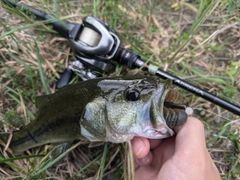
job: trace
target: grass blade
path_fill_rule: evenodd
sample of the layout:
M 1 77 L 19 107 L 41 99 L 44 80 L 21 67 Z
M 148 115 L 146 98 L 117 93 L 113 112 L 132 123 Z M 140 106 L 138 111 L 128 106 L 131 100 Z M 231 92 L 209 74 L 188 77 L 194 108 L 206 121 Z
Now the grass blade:
M 101 180 L 103 177 L 103 175 L 105 167 L 106 157 L 108 150 L 108 143 L 105 143 L 104 150 L 103 152 L 102 159 L 100 167 L 100 174 L 99 179 Z
M 35 42 L 36 47 L 36 51 L 38 63 L 38 69 L 40 77 L 44 90 L 46 94 L 49 94 L 48 83 L 46 80 L 42 66 L 42 61 L 43 59 L 40 54 L 39 51 L 37 43 Z

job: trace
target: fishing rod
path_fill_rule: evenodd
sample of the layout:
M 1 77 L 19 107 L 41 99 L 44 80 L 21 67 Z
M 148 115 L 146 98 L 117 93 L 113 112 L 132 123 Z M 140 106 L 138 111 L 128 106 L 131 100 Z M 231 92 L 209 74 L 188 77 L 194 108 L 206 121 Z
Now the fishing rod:
M 72 66 L 67 67 L 57 83 L 57 87 L 60 88 L 65 85 L 70 81 L 73 72 L 76 72 L 84 80 L 94 78 L 98 76 L 97 72 L 103 72 L 108 74 L 114 71 L 115 66 L 112 60 L 125 65 L 131 69 L 138 68 L 164 79 L 171 79 L 174 84 L 196 95 L 233 113 L 240 116 L 240 107 L 208 92 L 181 79 L 167 72 L 162 70 L 156 66 L 148 63 L 141 59 L 141 56 L 134 52 L 120 45 L 120 39 L 114 29 L 113 29 L 106 23 L 96 18 L 97 17 L 88 16 L 83 19 L 82 24 L 74 23 L 59 19 L 55 17 L 28 6 L 20 2 L 14 3 L 8 0 L 1 0 L 7 5 L 14 8 L 19 8 L 27 14 L 31 13 L 41 20 L 47 20 L 48 23 L 52 25 L 53 29 L 61 35 L 69 40 L 69 44 L 73 51 L 76 59 Z

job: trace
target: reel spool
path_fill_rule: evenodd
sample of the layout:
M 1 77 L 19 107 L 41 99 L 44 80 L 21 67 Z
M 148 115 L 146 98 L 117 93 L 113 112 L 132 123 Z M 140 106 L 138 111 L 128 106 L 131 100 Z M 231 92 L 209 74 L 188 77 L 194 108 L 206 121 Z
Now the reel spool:
M 85 44 L 93 47 L 97 46 L 101 38 L 101 35 L 97 32 L 90 28 L 86 27 L 84 27 L 80 35 L 80 36 L 79 40 L 85 43 L 87 43 Z

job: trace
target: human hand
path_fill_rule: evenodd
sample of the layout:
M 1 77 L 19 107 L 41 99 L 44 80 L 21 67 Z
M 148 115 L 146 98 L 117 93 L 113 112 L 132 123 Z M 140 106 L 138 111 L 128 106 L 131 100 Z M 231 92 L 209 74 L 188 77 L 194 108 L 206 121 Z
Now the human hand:
M 186 123 L 179 127 L 175 127 L 176 136 L 166 139 L 152 140 L 140 137 L 135 137 L 132 141 L 132 146 L 135 159 L 135 174 L 136 180 L 141 180 L 139 179 L 148 180 L 148 179 L 155 180 L 165 179 L 173 180 L 177 179 L 188 180 L 221 180 L 220 175 L 213 161 L 210 156 L 206 147 L 204 132 L 204 127 L 202 123 L 197 119 L 193 117 L 189 117 Z

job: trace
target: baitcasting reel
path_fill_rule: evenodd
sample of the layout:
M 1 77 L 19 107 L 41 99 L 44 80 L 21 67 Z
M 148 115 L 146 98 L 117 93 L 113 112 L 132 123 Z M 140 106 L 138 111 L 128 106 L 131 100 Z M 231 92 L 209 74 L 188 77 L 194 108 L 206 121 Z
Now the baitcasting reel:
M 111 59 L 118 59 L 121 61 L 128 62 L 127 64 L 133 68 L 133 63 L 140 57 L 135 53 L 120 46 L 120 39 L 115 31 L 106 23 L 92 16 L 88 16 L 83 19 L 83 25 L 77 24 L 69 31 L 69 44 L 73 51 L 76 61 L 66 69 L 57 83 L 57 88 L 64 86 L 69 83 L 73 71 L 79 75 L 82 80 L 92 79 L 98 76 L 102 73 L 110 74 L 115 70 L 115 66 Z
M 57 88 L 61 88 L 63 86 L 69 83 L 72 75 L 72 71 L 76 72 L 82 80 L 92 79 L 101 74 L 99 73 L 104 73 L 108 74 L 112 73 L 115 69 L 115 65 L 111 61 L 114 56 L 120 45 L 120 40 L 116 33 L 109 25 L 98 19 L 91 16 L 83 18 L 83 25 L 77 24 L 69 31 L 69 44 L 73 50 L 76 61 L 66 69 L 57 83 Z

